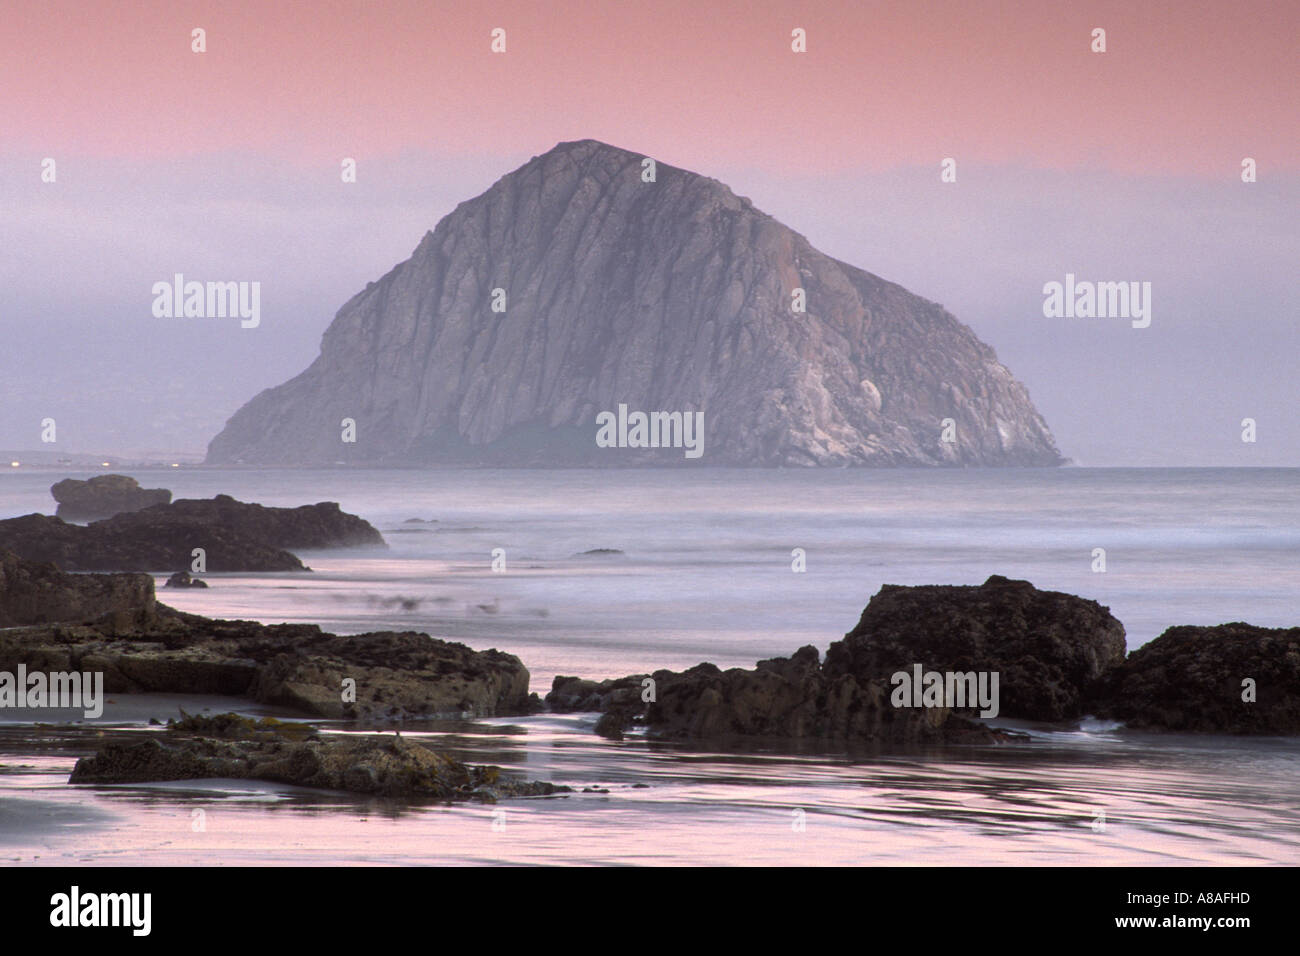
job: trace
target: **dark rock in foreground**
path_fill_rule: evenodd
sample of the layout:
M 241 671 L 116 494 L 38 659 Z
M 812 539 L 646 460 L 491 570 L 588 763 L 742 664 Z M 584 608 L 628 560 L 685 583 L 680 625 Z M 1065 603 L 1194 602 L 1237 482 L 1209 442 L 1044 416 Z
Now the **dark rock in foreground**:
M 557 677 L 546 700 L 554 710 L 601 710 L 596 732 L 616 738 L 635 723 L 644 723 L 654 735 L 677 738 L 767 737 L 908 743 L 936 740 L 991 741 L 1010 737 L 973 720 L 983 709 L 973 701 L 944 701 L 942 706 L 894 706 L 892 676 L 921 664 L 923 671 L 999 674 L 996 716 L 1055 721 L 1082 715 L 1087 695 L 1104 671 L 1124 659 L 1124 627 L 1096 602 L 1057 592 L 1040 591 L 1028 583 L 994 576 L 979 587 L 883 587 L 866 608 L 857 627 L 829 647 L 824 664 L 814 646 L 803 647 L 791 657 L 760 661 L 754 670 L 732 669 L 724 672 L 708 662 L 681 673 L 660 671 L 651 675 L 656 700 L 646 702 L 646 675 L 596 683 L 572 677 Z
M 650 675 L 596 683 L 568 677 L 557 677 L 546 700 L 556 710 L 604 710 L 596 725 L 596 733 L 617 740 L 634 724 L 644 724 L 655 737 L 685 740 L 726 740 L 752 738 L 810 739 L 848 743 L 911 744 L 937 742 L 990 743 L 1014 740 L 1018 735 L 990 729 L 947 708 L 894 708 L 887 681 L 844 675 L 830 677 L 819 665 L 818 650 L 808 645 L 791 657 L 760 661 L 754 670 L 736 668 L 724 671 L 707 662 L 680 673 L 663 670 Z M 653 681 L 655 701 L 644 701 L 647 677 Z
M 925 672 L 964 674 L 999 673 L 997 716 L 1052 722 L 1068 721 L 1090 713 L 1122 720 L 1135 729 L 1227 734 L 1300 735 L 1300 628 L 1269 629 L 1238 623 L 1209 627 L 1175 627 L 1126 658 L 1123 626 L 1097 602 L 994 575 L 981 586 L 885 586 L 871 600 L 855 629 L 829 647 L 823 664 L 812 646 L 802 648 L 792 657 L 762 661 L 752 670 L 721 670 L 707 662 L 681 673 L 662 671 L 601 682 L 558 676 L 546 701 L 554 712 L 599 711 L 596 732 L 615 739 L 638 723 L 657 736 L 681 739 L 756 737 L 814 740 L 904 742 L 1005 739 L 976 721 L 976 707 L 895 707 L 892 676 L 920 665 Z M 648 700 L 647 682 L 652 682 L 656 700 Z
M 101 627 L 57 625 L 15 629 L 0 634 L 0 669 L 13 671 L 19 662 L 33 669 L 103 671 L 106 693 L 216 694 L 243 697 L 321 717 L 387 719 L 512 715 L 530 712 L 529 673 L 518 657 L 495 650 L 480 651 L 413 632 L 380 632 L 343 636 L 330 634 L 313 625 L 263 625 L 256 622 L 217 620 L 182 613 L 159 603 L 156 620 L 148 626 L 112 633 Z M 348 680 L 355 681 L 355 700 L 350 699 Z
M 0 545 L 30 560 L 53 562 L 66 571 L 173 571 L 191 566 L 194 548 L 204 549 L 206 572 L 265 572 L 310 570 L 288 548 L 315 549 L 351 546 L 386 547 L 380 533 L 365 520 L 341 511 L 337 503 L 326 502 L 294 508 L 274 508 L 240 502 L 224 494 L 211 499 L 186 499 L 118 515 L 83 526 L 69 524 L 56 517 L 34 514 L 0 521 Z
M 123 475 L 112 474 L 95 476 L 87 480 L 65 479 L 53 485 L 50 490 L 58 505 L 55 515 L 70 521 L 88 521 L 110 517 L 120 513 L 135 511 L 171 501 L 172 491 L 165 489 L 142 489 L 134 478 Z
M 324 738 L 309 729 L 272 720 L 253 721 L 232 713 L 211 718 L 193 717 L 169 726 L 169 731 L 138 742 L 107 744 L 98 754 L 78 760 L 68 782 L 113 784 L 212 778 L 253 779 L 378 796 L 492 803 L 501 797 L 538 796 L 572 792 L 567 786 L 509 779 L 497 767 L 468 765 L 416 743 L 389 736 Z
M 123 630 L 150 622 L 154 617 L 155 597 L 152 577 L 142 574 L 76 575 L 64 573 L 50 563 L 24 561 L 12 552 L 0 549 L 0 628 L 57 622 L 100 623 L 110 632 Z
M 1090 692 L 1104 671 L 1123 662 L 1126 648 L 1124 626 L 1097 602 L 1061 592 L 1039 590 L 1030 583 L 993 575 L 981 586 L 883 586 L 866 607 L 857 626 L 828 649 L 825 667 L 828 678 L 848 674 L 888 680 L 893 672 L 909 670 L 918 662 L 927 670 L 946 672 L 999 672 L 1001 716 L 1055 722 L 1084 716 Z
M 1300 735 L 1300 628 L 1268 629 L 1240 622 L 1210 627 L 1176 626 L 1132 653 L 1125 662 L 1107 676 L 1095 707 L 1097 715 L 1123 720 L 1133 728 L 1185 732 L 1242 734 Z M 1254 681 L 1253 701 L 1243 700 L 1247 680 Z
M 645 674 L 597 682 L 574 676 L 556 676 L 553 680 L 552 689 L 545 699 L 552 712 L 561 713 L 605 711 L 614 707 L 625 708 L 636 708 L 643 692 L 643 681 L 652 675 Z

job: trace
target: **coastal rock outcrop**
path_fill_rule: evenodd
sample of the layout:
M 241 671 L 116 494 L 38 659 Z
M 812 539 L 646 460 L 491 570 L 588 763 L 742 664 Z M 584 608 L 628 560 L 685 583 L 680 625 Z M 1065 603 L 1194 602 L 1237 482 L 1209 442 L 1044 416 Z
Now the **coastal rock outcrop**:
M 603 710 L 594 730 L 602 736 L 618 740 L 634 725 L 643 724 L 656 738 L 727 741 L 754 737 L 838 742 L 907 744 L 949 742 L 989 743 L 1013 740 L 1017 735 L 994 730 L 949 708 L 893 708 L 887 681 L 846 675 L 830 678 L 820 665 L 817 649 L 807 645 L 790 657 L 760 661 L 753 670 L 735 668 L 724 671 L 707 662 L 683 672 L 659 671 L 648 675 L 598 683 L 558 676 L 546 701 L 556 710 Z
M 646 674 L 606 680 L 598 682 L 573 676 L 557 676 L 553 679 L 551 692 L 546 695 L 545 702 L 553 713 L 604 711 L 616 708 L 635 708 L 642 694 L 644 680 L 652 675 Z
M 554 712 L 600 712 L 595 732 L 616 739 L 638 724 L 654 735 L 677 739 L 775 737 L 809 740 L 910 742 L 1009 739 L 977 721 L 981 708 L 944 700 L 942 706 L 894 706 L 895 674 L 931 673 L 961 675 L 998 674 L 996 716 L 1057 723 L 1092 715 L 1120 720 L 1133 729 L 1197 733 L 1300 735 L 1300 628 L 1272 629 L 1241 623 L 1174 627 L 1126 657 L 1124 627 L 1098 602 L 995 575 L 979 586 L 882 586 L 845 638 L 829 645 L 824 662 L 810 645 L 790 657 L 760 661 L 754 669 L 721 670 L 708 662 L 677 674 L 666 670 L 598 682 L 571 676 L 557 676 L 545 701 Z
M 992 575 L 981 586 L 883 586 L 865 608 L 856 627 L 828 649 L 825 670 L 830 678 L 845 674 L 883 679 L 921 663 L 926 671 L 955 672 L 999 672 L 1000 715 L 1040 721 L 1061 721 L 1085 715 L 1089 698 L 1102 674 L 1123 662 L 1126 646 L 1124 626 L 1097 602 L 1061 592 L 1038 590 L 1031 583 Z
M 208 584 L 200 578 L 196 578 L 187 571 L 178 571 L 168 577 L 164 587 L 173 589 L 194 588 L 204 589 L 208 587 Z
M 60 518 L 37 513 L 0 521 L 0 545 L 30 560 L 51 562 L 68 571 L 139 571 L 168 572 L 191 565 L 194 548 L 204 549 L 207 572 L 268 572 L 309 570 L 295 554 L 218 524 L 170 521 L 161 526 L 114 524 L 149 511 L 120 515 L 84 526 L 66 523 Z
M 152 578 L 144 574 L 75 575 L 62 572 L 52 564 L 24 560 L 9 550 L 0 550 L 0 628 L 58 622 L 99 623 L 114 632 L 149 624 L 155 617 L 155 592 Z
M 34 514 L 0 521 L 0 545 L 28 559 L 51 562 L 68 571 L 173 571 L 191 566 L 193 548 L 203 548 L 208 572 L 264 572 L 309 570 L 289 548 L 386 547 L 381 534 L 365 520 L 342 511 L 337 503 L 325 502 L 293 508 L 277 508 L 241 502 L 225 494 L 211 499 L 185 499 L 117 515 L 82 526 L 67 523 L 57 517 Z
M 515 170 L 441 220 L 406 260 L 344 304 L 324 334 L 319 357 L 298 377 L 258 395 L 236 412 L 208 447 L 207 462 L 293 465 L 461 463 L 510 466 L 693 464 L 760 466 L 1058 465 L 1063 459 L 1025 388 L 978 337 L 943 308 L 893 283 L 819 252 L 805 239 L 714 179 L 660 162 L 648 181 L 644 155 L 588 139 L 560 144 Z M 685 419 L 660 421 L 675 436 L 637 436 L 635 421 L 618 447 L 597 447 L 598 416 L 622 406 L 638 414 L 700 412 L 704 418 L 700 455 L 688 458 L 683 449 Z M 355 442 L 340 443 L 340 421 L 355 423 Z
M 13 670 L 19 662 L 32 668 L 102 671 L 107 693 L 216 694 L 243 697 L 321 717 L 393 720 L 444 717 L 482 717 L 526 713 L 534 708 L 528 693 L 529 673 L 518 657 L 495 650 L 480 651 L 415 632 L 381 632 L 343 636 L 330 634 L 313 625 L 264 625 L 254 622 L 207 619 L 158 605 L 156 621 L 145 627 L 110 632 L 101 627 L 56 625 L 13 629 L 0 634 L 0 669 Z
M 1011 738 L 1005 732 L 992 730 L 976 720 L 983 709 L 974 699 L 946 701 L 937 706 L 895 706 L 893 675 L 921 665 L 925 672 L 999 673 L 995 715 L 1054 722 L 1082 715 L 1085 701 L 1104 673 L 1124 660 L 1124 627 L 1096 602 L 1057 592 L 1040 591 L 1027 582 L 992 576 L 980 587 L 884 587 L 871 600 L 856 627 L 828 649 L 824 663 L 813 646 L 802 647 L 791 657 L 760 661 L 753 670 L 736 668 L 724 671 L 707 662 L 680 673 L 664 671 L 600 682 L 557 676 L 545 701 L 556 711 L 602 710 L 596 732 L 616 738 L 637 723 L 659 737 L 684 738 L 766 737 L 904 743 L 942 740 L 987 741 Z
M 49 491 L 58 503 L 56 516 L 69 521 L 91 521 L 170 502 L 172 494 L 169 489 L 142 489 L 135 478 L 124 475 L 111 474 L 94 476 L 87 480 L 65 479 L 54 484 Z
M 469 765 L 419 744 L 391 736 L 325 737 L 309 729 L 268 719 L 256 721 L 229 713 L 212 717 L 189 717 L 139 742 L 109 742 L 95 755 L 79 759 L 68 781 L 74 784 L 110 784 L 215 778 L 253 779 L 384 797 L 491 803 L 502 797 L 541 796 L 571 792 L 571 788 L 546 782 L 517 780 L 502 773 L 499 767 Z
M 314 715 L 344 718 L 478 717 L 528 713 L 533 707 L 529 697 L 529 672 L 518 657 L 493 649 L 478 652 L 462 644 L 434 639 L 427 634 L 412 632 L 377 632 L 337 637 L 310 626 L 312 633 L 295 635 L 292 653 L 279 652 L 265 658 L 249 691 L 259 701 L 291 707 Z M 347 678 L 356 680 L 356 701 L 342 700 L 339 689 Z M 249 651 L 243 641 L 226 653 L 239 654 Z
M 1300 735 L 1300 628 L 1265 628 L 1239 622 L 1212 626 L 1175 626 L 1131 654 L 1124 662 L 1107 675 L 1093 705 L 1098 716 L 1116 718 L 1137 729 L 1229 734 Z
M 338 503 L 329 501 L 295 507 L 273 507 L 239 501 L 228 495 L 220 494 L 211 499 L 178 499 L 166 508 L 155 508 L 110 520 L 106 527 L 123 530 L 156 529 L 162 534 L 169 525 L 184 526 L 191 524 L 224 528 L 261 541 L 270 546 L 288 550 L 326 549 L 348 547 L 386 547 L 383 537 L 370 523 L 355 515 L 342 511 Z
M 517 657 L 495 650 L 480 651 L 415 632 L 380 632 L 336 637 L 313 625 L 263 625 L 257 622 L 218 620 L 185 613 L 156 602 L 153 577 L 143 574 L 65 574 L 52 566 L 24 560 L 0 551 L 0 640 L 0 670 L 14 672 L 21 663 L 31 670 L 102 671 L 106 693 L 143 692 L 240 696 L 322 717 L 392 719 L 524 714 L 536 709 L 536 698 L 529 695 L 529 672 Z

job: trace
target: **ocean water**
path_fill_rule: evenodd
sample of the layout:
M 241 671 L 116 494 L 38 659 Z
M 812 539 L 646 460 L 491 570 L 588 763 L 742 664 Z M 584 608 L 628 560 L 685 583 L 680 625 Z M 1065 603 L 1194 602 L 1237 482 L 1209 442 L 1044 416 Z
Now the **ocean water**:
M 208 575 L 210 590 L 159 592 L 177 608 L 211 616 L 317 623 L 329 631 L 411 630 L 520 655 L 540 696 L 558 673 L 600 678 L 700 663 L 739 666 L 841 638 L 882 584 L 978 583 L 996 573 L 1099 600 L 1123 622 L 1133 649 L 1174 625 L 1244 621 L 1268 627 L 1300 624 L 1300 469 L 808 470 L 182 470 L 132 471 L 144 486 L 169 486 L 179 498 L 229 493 L 243 500 L 288 506 L 330 499 L 376 524 L 391 549 L 300 552 L 312 574 Z M 415 806 L 236 781 L 91 788 L 65 784 L 73 762 L 112 733 L 148 733 L 147 716 L 173 717 L 177 700 L 149 698 L 117 703 L 95 725 L 37 729 L 12 722 L 0 725 L 0 861 L 112 863 L 828 863 L 953 864 L 1300 863 L 1300 740 L 1148 735 L 1094 722 L 1075 728 L 1030 727 L 1031 744 L 880 752 L 707 752 L 635 738 L 611 743 L 589 733 L 595 715 L 553 715 L 403 727 L 467 758 L 596 792 L 475 807 Z M 0 473 L 0 517 L 54 509 L 47 487 L 66 473 L 21 469 Z M 792 572 L 793 550 L 804 549 L 807 572 Z M 1093 572 L 1095 548 L 1105 548 L 1106 573 Z

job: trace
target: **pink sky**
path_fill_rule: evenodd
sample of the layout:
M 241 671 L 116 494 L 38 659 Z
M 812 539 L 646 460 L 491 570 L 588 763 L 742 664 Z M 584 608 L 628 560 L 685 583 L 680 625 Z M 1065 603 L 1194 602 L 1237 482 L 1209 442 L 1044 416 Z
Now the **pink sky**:
M 1051 2 L 746 2 L 549 0 L 535 3 L 325 2 L 146 2 L 87 5 L 78 1 L 9 5 L 0 24 L 0 137 L 5 152 L 154 159 L 233 150 L 309 166 L 414 151 L 443 155 L 541 153 L 560 140 L 594 137 L 699 170 L 724 165 L 793 173 L 879 170 L 955 157 L 962 163 L 1105 168 L 1125 173 L 1235 178 L 1242 156 L 1256 157 L 1262 173 L 1300 168 L 1300 84 L 1296 79 L 1300 3 L 1101 2 L 1069 6 Z M 489 53 L 489 31 L 507 29 L 508 53 Z M 208 53 L 190 53 L 190 29 L 207 29 Z M 809 53 L 790 52 L 790 30 L 807 29 Z M 1090 31 L 1107 29 L 1108 53 L 1089 52 Z

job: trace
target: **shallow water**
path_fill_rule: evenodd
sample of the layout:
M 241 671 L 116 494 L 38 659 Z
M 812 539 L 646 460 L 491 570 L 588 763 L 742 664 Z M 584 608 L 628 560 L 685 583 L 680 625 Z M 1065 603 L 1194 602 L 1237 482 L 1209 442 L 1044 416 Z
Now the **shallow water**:
M 423 732 L 403 731 L 474 761 L 494 763 L 527 776 L 609 791 L 504 801 L 495 806 L 408 804 L 245 781 L 194 781 L 107 787 L 66 785 L 75 756 L 94 745 L 80 731 L 36 753 L 9 728 L 0 734 L 6 768 L 0 775 L 0 861 L 46 864 L 290 864 L 477 863 L 1018 865 L 1259 864 L 1300 862 L 1300 800 L 1295 787 L 1295 748 L 1291 741 L 1174 738 L 1112 733 L 1045 735 L 1024 746 L 940 748 L 917 752 L 867 755 L 696 752 L 634 739 L 614 744 L 590 734 L 590 718 L 543 716 Z
M 180 498 L 219 493 L 281 506 L 333 499 L 383 530 L 391 550 L 302 553 L 312 575 L 208 575 L 210 590 L 160 592 L 174 606 L 205 615 L 316 623 L 338 633 L 407 628 L 520 655 L 542 695 L 557 672 L 598 678 L 710 662 L 742 667 L 811 642 L 821 650 L 849 629 L 880 584 L 978 583 L 993 572 L 1097 599 L 1124 622 L 1133 648 L 1170 626 L 1242 620 L 1273 627 L 1300 624 L 1300 473 L 1294 470 L 820 471 L 306 471 L 181 469 L 134 473 L 147 486 L 170 486 Z M 1056 733 L 1036 728 L 1033 743 L 886 753 L 701 753 L 635 738 L 615 743 L 590 734 L 593 715 L 532 717 L 425 726 L 436 745 L 540 779 L 610 790 L 481 806 L 414 806 L 237 781 L 90 788 L 66 785 L 71 765 L 116 724 L 147 732 L 147 716 L 173 717 L 176 700 L 119 701 L 94 724 L 43 732 L 0 722 L 0 860 L 45 863 L 374 863 L 411 862 L 1054 864 L 1300 863 L 1300 740 L 1144 735 L 1101 724 Z M 0 473 L 0 516 L 53 510 L 47 487 L 64 473 Z M 793 548 L 806 549 L 807 573 L 791 572 Z M 1096 547 L 1106 548 L 1107 573 L 1091 571 Z M 506 572 L 491 571 L 494 548 L 505 549 Z M 601 547 L 624 554 L 580 556 Z

